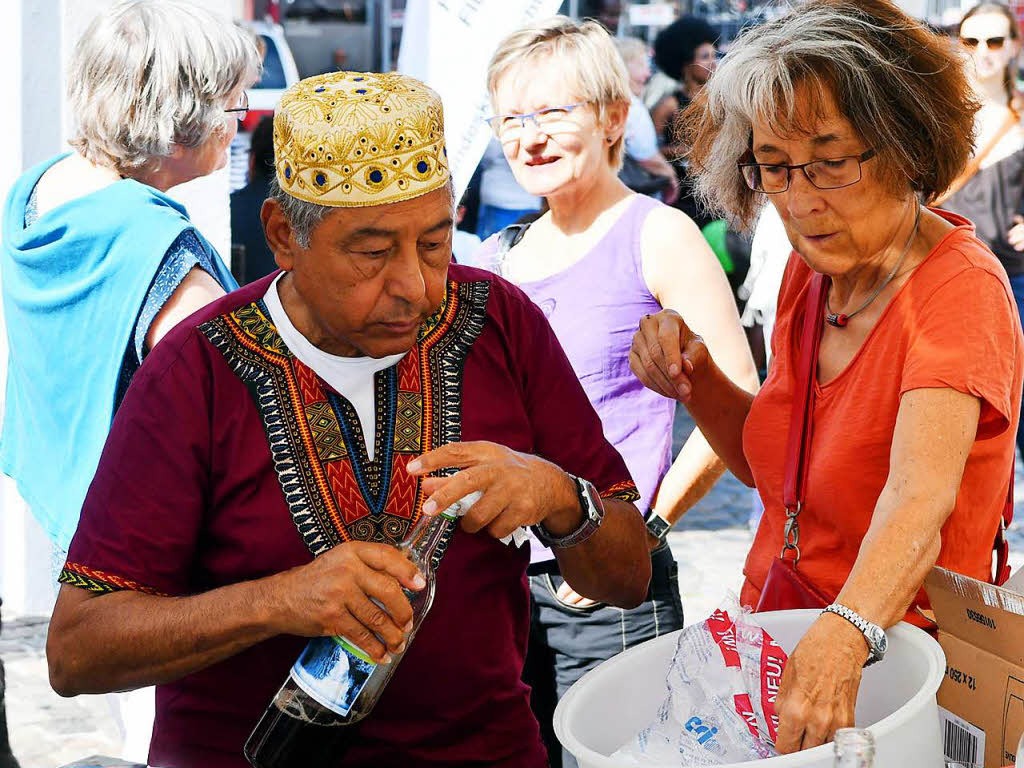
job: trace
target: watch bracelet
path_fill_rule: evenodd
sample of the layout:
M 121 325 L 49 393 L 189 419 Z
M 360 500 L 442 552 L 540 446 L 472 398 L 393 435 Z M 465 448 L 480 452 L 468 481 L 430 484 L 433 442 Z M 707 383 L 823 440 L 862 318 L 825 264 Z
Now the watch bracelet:
M 584 497 L 586 486 L 589 482 L 567 472 L 565 473 L 573 483 L 582 514 L 582 521 L 578 527 L 564 536 L 556 536 L 552 534 L 540 522 L 530 527 L 541 543 L 550 548 L 566 549 L 583 543 L 596 533 L 603 518 L 603 508 L 602 511 L 601 520 L 595 522 L 588 511 L 589 506 Z
M 886 649 L 878 650 L 874 641 L 869 634 L 870 629 L 877 628 L 884 634 L 884 629 L 870 622 L 858 613 L 847 606 L 835 602 L 825 608 L 821 613 L 832 613 L 844 619 L 858 630 L 863 636 L 870 655 L 863 666 L 867 667 L 883 659 Z

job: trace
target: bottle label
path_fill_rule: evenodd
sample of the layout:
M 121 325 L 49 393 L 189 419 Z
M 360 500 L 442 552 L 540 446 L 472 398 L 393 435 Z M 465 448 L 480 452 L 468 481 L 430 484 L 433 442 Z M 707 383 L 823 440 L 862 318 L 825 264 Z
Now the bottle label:
M 377 666 L 363 650 L 343 637 L 322 637 L 310 642 L 293 666 L 290 673 L 291 677 L 300 688 L 324 707 L 342 716 L 348 715 L 354 703 L 372 675 Z

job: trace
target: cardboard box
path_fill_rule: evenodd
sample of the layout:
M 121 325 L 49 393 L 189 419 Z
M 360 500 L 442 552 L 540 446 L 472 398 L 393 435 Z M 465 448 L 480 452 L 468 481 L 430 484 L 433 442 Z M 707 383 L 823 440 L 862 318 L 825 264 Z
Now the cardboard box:
M 937 692 L 947 757 L 993 768 L 1014 764 L 1018 742 L 1024 729 L 1024 596 L 1019 582 L 1024 582 L 1024 574 L 1019 573 L 1001 588 L 935 566 L 924 583 L 939 627 L 938 639 L 947 657 L 946 677 Z

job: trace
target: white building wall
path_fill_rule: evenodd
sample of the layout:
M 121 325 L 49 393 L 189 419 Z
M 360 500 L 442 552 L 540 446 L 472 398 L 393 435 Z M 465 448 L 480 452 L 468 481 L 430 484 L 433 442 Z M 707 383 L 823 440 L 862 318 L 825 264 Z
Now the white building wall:
M 0 78 L 0 103 L 13 105 L 0 125 L 0 134 L 5 150 L 0 156 L 0 192 L 5 200 L 10 187 L 22 171 L 59 150 L 62 139 L 61 59 L 53 54 L 60 49 L 62 0 L 26 0 L 12 3 L 0 28 L 0 70 L 14 76 Z M 17 494 L 13 481 L 4 477 L 0 483 L 0 598 L 4 599 L 4 614 L 46 614 L 51 610 L 56 591 L 52 578 L 52 549 L 46 536 Z M 0 400 L 3 396 L 7 354 L 6 331 L 0 334 Z

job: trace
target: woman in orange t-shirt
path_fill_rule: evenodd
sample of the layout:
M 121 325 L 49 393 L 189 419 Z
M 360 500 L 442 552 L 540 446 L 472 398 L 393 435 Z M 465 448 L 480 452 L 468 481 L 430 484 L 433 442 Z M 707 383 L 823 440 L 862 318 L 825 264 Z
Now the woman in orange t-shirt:
M 685 118 L 698 190 L 708 202 L 749 225 L 765 199 L 777 208 L 794 249 L 781 289 L 770 374 L 756 397 L 724 377 L 702 343 L 677 314 L 667 310 L 642 320 L 631 354 L 632 369 L 651 389 L 684 402 L 703 433 L 736 476 L 758 488 L 766 509 L 744 569 L 743 603 L 752 606 L 785 593 L 765 584 L 769 573 L 793 573 L 781 564 L 787 518 L 784 491 L 789 431 L 808 310 L 821 330 L 796 543 L 783 553 L 817 592 L 833 600 L 791 654 L 780 690 L 777 748 L 786 753 L 826 742 L 839 727 L 851 725 L 863 665 L 884 655 L 884 631 L 924 601 L 921 584 L 934 563 L 981 579 L 991 579 L 992 548 L 1011 477 L 1024 367 L 1024 341 L 1006 273 L 964 218 L 922 207 L 952 183 L 971 153 L 974 112 L 962 64 L 948 44 L 884 0 L 813 0 L 737 41 Z M 817 285 L 824 285 L 824 305 L 808 300 Z

